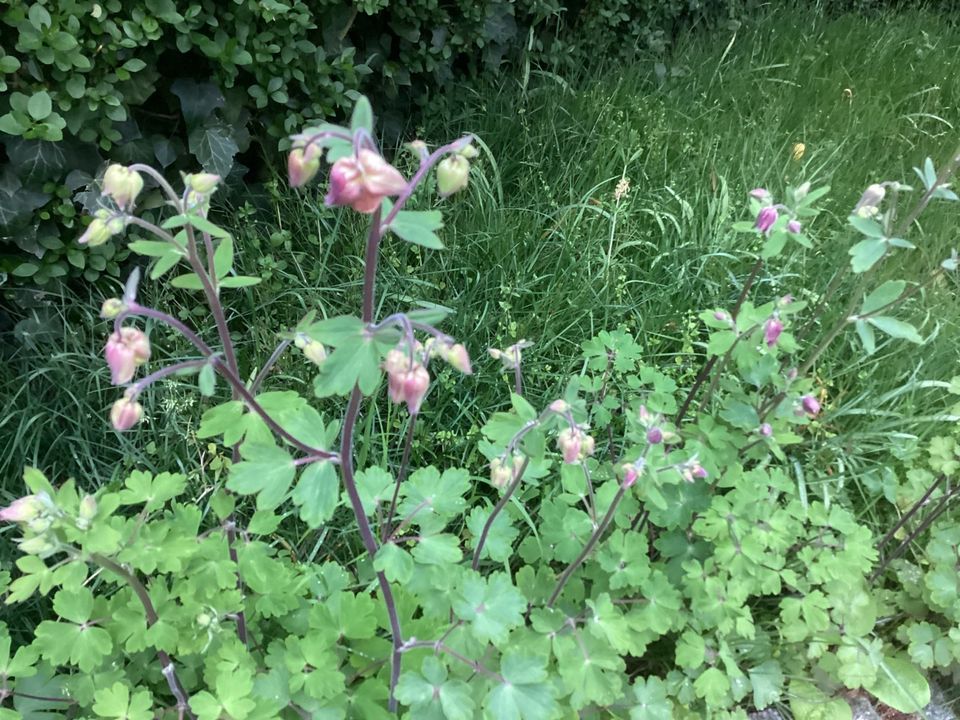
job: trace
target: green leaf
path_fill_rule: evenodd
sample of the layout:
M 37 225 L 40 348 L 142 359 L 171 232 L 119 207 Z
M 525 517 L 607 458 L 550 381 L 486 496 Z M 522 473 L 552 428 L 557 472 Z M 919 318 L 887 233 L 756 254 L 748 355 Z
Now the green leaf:
M 374 569 L 379 572 L 383 572 L 391 582 L 404 584 L 410 581 L 413 576 L 415 568 L 414 560 L 408 552 L 394 543 L 388 542 L 380 547 L 374 561 Z
M 857 320 L 855 323 L 855 328 L 864 347 L 865 352 L 869 355 L 873 355 L 876 350 L 876 337 L 872 327 L 865 320 Z
M 405 241 L 438 250 L 443 249 L 443 244 L 434 232 L 443 227 L 442 213 L 438 211 L 400 211 L 391 223 L 388 229 L 392 231 Z
M 369 395 L 376 388 L 381 378 L 380 353 L 373 339 L 364 336 L 345 342 L 334 350 L 320 365 L 319 372 L 314 381 L 314 391 L 317 397 L 328 397 L 334 395 L 348 395 L 356 384 L 364 394 Z
M 134 505 L 143 504 L 146 512 L 152 512 L 161 508 L 168 502 L 183 493 L 186 487 L 186 476 L 180 474 L 162 473 L 154 477 L 151 473 L 144 471 L 132 471 L 125 481 L 125 488 L 119 492 L 118 497 L 121 505 Z
M 159 278 L 179 263 L 184 256 L 174 248 L 170 248 L 166 255 L 157 259 L 150 271 L 149 275 L 151 280 L 155 280 Z
M 152 704 L 152 696 L 148 690 L 139 690 L 131 697 L 129 689 L 122 682 L 115 682 L 111 687 L 98 689 L 94 695 L 93 710 L 98 716 L 108 718 L 117 718 L 121 720 L 149 720 L 153 719 Z
M 506 512 L 500 512 L 490 527 L 481 554 L 482 559 L 491 559 L 497 562 L 507 562 L 513 554 L 513 545 L 520 533 L 512 524 Z M 467 525 L 470 532 L 470 547 L 475 549 L 485 525 L 492 511 L 492 508 L 475 507 L 470 513 L 467 521 Z
M 188 273 L 190 274 L 180 275 L 175 277 L 170 280 L 170 286 L 182 289 L 203 290 L 203 284 L 200 277 L 194 273 Z
M 234 165 L 234 158 L 239 151 L 239 147 L 234 137 L 234 132 L 230 126 L 222 123 L 214 123 L 198 129 L 190 134 L 188 144 L 190 151 L 195 155 L 202 165 L 205 171 L 219 175 L 224 178 L 228 176 Z
M 219 281 L 220 288 L 239 288 L 253 286 L 259 284 L 263 279 L 259 277 L 247 276 L 228 276 Z
M 199 83 L 194 80 L 180 77 L 170 85 L 170 91 L 179 98 L 182 112 L 188 128 L 192 128 L 210 117 L 216 109 L 224 106 L 225 102 L 224 96 L 213 83 Z
M 867 322 L 880 330 L 893 337 L 899 339 L 903 339 L 916 344 L 923 344 L 923 340 L 915 328 L 909 323 L 886 316 L 875 316 L 867 318 Z
M 133 73 L 138 72 L 142 70 L 146 67 L 146 63 L 142 60 L 138 58 L 132 58 L 126 61 L 122 66 L 126 71 Z
M 365 325 L 359 318 L 352 316 L 339 316 L 315 322 L 303 328 L 303 332 L 312 339 L 325 345 L 336 347 L 348 342 L 355 342 L 363 338 Z
M 526 599 L 511 582 L 508 576 L 502 573 L 493 573 L 485 579 L 473 570 L 466 572 L 452 603 L 453 609 L 458 618 L 467 622 L 474 637 L 482 643 L 489 642 L 498 645 L 505 643 L 510 629 L 523 624 L 523 614 L 527 608 Z
M 725 672 L 716 667 L 710 667 L 699 676 L 694 683 L 694 689 L 697 697 L 703 698 L 709 707 L 716 708 L 724 708 L 730 700 L 730 680 Z
M 500 673 L 507 682 L 496 684 L 490 691 L 483 702 L 489 717 L 498 720 L 550 720 L 556 716 L 557 708 L 554 686 L 550 683 L 543 659 L 531 656 L 520 650 L 511 649 L 506 651 L 501 660 Z
M 753 691 L 753 701 L 756 708 L 761 710 L 779 701 L 782 693 L 784 678 L 780 665 L 776 660 L 770 659 L 749 670 L 749 675 Z
M 296 467 L 287 451 L 275 445 L 252 444 L 248 441 L 243 444 L 240 449 L 243 461 L 232 465 L 227 483 L 228 488 L 242 495 L 257 494 L 257 508 L 268 509 L 278 506 L 285 496 L 296 474 Z
M 371 105 L 369 101 L 365 96 L 361 95 L 356 99 L 351 117 L 351 130 L 354 132 L 359 129 L 364 129 L 369 136 L 373 137 L 373 113 Z
M 692 670 L 699 668 L 704 663 L 706 647 L 704 639 L 700 634 L 692 630 L 686 630 L 680 637 L 677 643 L 675 652 L 677 665 L 682 668 Z
M 852 720 L 853 714 L 850 706 L 843 698 L 830 698 L 810 683 L 794 679 L 790 684 L 788 694 L 790 698 L 790 708 L 795 720 Z
M 234 257 L 234 245 L 232 237 L 228 235 L 222 238 L 214 253 L 214 270 L 218 279 L 224 278 L 232 269 Z
M 235 400 L 226 402 L 205 411 L 201 418 L 200 426 L 197 431 L 197 437 L 201 439 L 211 438 L 217 435 L 224 435 L 224 444 L 230 446 L 239 441 L 246 430 L 243 421 L 245 410 L 242 400 Z
M 41 91 L 31 95 L 27 105 L 27 111 L 34 120 L 41 121 L 47 118 L 52 113 L 52 102 L 49 94 L 45 91 Z
M 870 238 L 885 238 L 885 233 L 882 227 L 877 221 L 870 218 L 865 218 L 858 215 L 851 215 L 848 219 L 849 223 L 862 234 Z
M 310 464 L 303 472 L 292 494 L 293 503 L 300 507 L 300 518 L 311 528 L 317 528 L 330 520 L 340 501 L 340 485 L 336 470 L 332 463 L 325 461 L 319 461 Z
M 448 680 L 446 669 L 438 657 L 428 656 L 423 661 L 420 673 L 412 672 L 404 673 L 399 680 L 396 690 L 396 697 L 402 703 L 411 707 L 412 712 L 410 716 L 427 720 L 433 718 L 451 720 L 471 720 L 475 717 L 474 710 L 474 703 L 469 685 L 461 680 Z
M 902 294 L 906 284 L 903 280 L 892 280 L 884 283 L 874 290 L 865 298 L 859 314 L 868 314 L 874 312 L 898 299 Z
M 672 703 L 668 697 L 665 685 L 660 678 L 652 676 L 645 679 L 639 677 L 633 684 L 634 703 L 630 711 L 630 720 L 671 720 L 674 716 Z
M 887 249 L 887 245 L 886 241 L 882 239 L 866 239 L 854 245 L 849 251 L 851 258 L 851 268 L 854 273 L 861 273 L 865 272 L 871 268 L 886 254 Z
M 189 226 L 206 233 L 216 238 L 224 239 L 233 237 L 229 232 L 203 217 L 193 213 L 188 213 L 170 217 L 160 226 L 164 229 L 173 229 L 185 226 Z
M 444 565 L 457 563 L 463 558 L 459 543 L 459 539 L 455 536 L 450 534 L 437 534 L 420 538 L 413 550 L 413 556 L 419 563 L 429 565 Z
M 886 659 L 880 663 L 880 670 L 876 682 L 868 689 L 883 703 L 902 713 L 915 713 L 921 711 L 930 703 L 931 693 L 929 685 L 924 677 L 910 661 L 898 657 Z
M 180 256 L 180 252 L 167 241 L 136 240 L 128 243 L 129 249 L 138 254 L 153 257 L 160 257 L 165 256 L 173 252 Z

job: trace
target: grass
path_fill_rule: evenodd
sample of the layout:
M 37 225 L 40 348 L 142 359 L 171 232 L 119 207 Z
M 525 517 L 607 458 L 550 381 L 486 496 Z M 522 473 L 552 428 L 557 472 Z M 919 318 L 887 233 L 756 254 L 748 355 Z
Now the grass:
M 395 241 L 387 245 L 382 262 L 381 307 L 385 313 L 426 299 L 458 310 L 443 329 L 467 342 L 479 372 L 467 380 L 443 373 L 417 436 L 415 455 L 423 463 L 439 457 L 483 471 L 474 447 L 477 429 L 489 413 L 507 403 L 510 383 L 483 351 L 525 338 L 536 342 L 527 355 L 527 382 L 532 399 L 550 399 L 565 373 L 577 371 L 581 341 L 622 324 L 641 339 L 650 362 L 670 369 L 686 385 L 700 367 L 694 350 L 703 333 L 695 314 L 704 307 L 732 306 L 758 248 L 729 230 L 730 222 L 743 218 L 745 191 L 760 184 L 780 193 L 785 184 L 808 180 L 833 186 L 827 210 L 812 226 L 818 249 L 795 253 L 763 273 L 754 293 L 759 302 L 790 292 L 802 298 L 823 288 L 853 242 L 842 221 L 864 187 L 875 180 L 913 178 L 911 168 L 929 154 L 941 163 L 960 137 L 960 31 L 935 14 L 917 11 L 868 19 L 851 15 L 831 20 L 784 11 L 755 18 L 735 33 L 688 34 L 672 51 L 661 82 L 651 57 L 627 66 L 597 66 L 571 78 L 536 70 L 443 96 L 410 132 L 437 143 L 462 130 L 477 133 L 484 150 L 467 193 L 447 202 L 446 252 L 425 251 Z M 181 468 L 200 480 L 213 449 L 194 437 L 202 402 L 186 382 L 147 393 L 145 408 L 152 421 L 136 433 L 119 437 L 106 426 L 106 412 L 117 395 L 98 356 L 108 330 L 94 312 L 101 298 L 53 297 L 49 333 L 25 344 L 12 340 L 0 376 L 0 478 L 7 494 L 19 493 L 19 469 L 26 464 L 42 466 L 54 478 L 77 477 L 85 487 L 106 483 L 134 464 L 155 470 Z M 954 376 L 959 354 L 956 283 L 940 285 L 901 313 L 938 335 L 921 353 L 902 343 L 885 345 L 865 360 L 848 337 L 815 368 L 829 398 L 827 418 L 805 480 L 822 491 L 863 494 L 864 513 L 872 513 L 864 482 L 943 425 L 944 391 L 928 382 Z M 358 306 L 363 227 L 322 207 L 320 187 L 301 197 L 278 183 L 227 212 L 247 272 L 268 275 L 263 287 L 233 295 L 230 320 L 251 376 L 275 343 L 275 334 L 313 307 L 332 315 Z M 920 280 L 956 244 L 955 207 L 935 206 L 912 237 L 920 248 L 889 263 L 889 276 Z M 309 367 L 295 354 L 284 359 L 267 386 L 309 388 Z M 368 440 L 402 428 L 402 416 L 380 404 L 362 426 Z M 189 295 L 143 290 L 187 319 L 202 318 Z M 154 347 L 173 354 L 183 346 L 159 330 Z M 630 179 L 631 193 L 618 204 L 612 193 L 622 177 Z M 366 452 L 383 459 L 388 449 L 373 441 Z M 801 161 L 791 159 L 796 142 L 807 146 Z

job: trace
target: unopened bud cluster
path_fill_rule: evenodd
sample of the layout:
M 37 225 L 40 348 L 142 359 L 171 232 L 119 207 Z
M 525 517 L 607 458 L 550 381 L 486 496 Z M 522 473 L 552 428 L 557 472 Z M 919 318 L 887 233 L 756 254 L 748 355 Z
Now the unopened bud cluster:
M 595 440 L 589 435 L 585 433 L 578 427 L 565 427 L 558 433 L 557 442 L 558 449 L 562 455 L 564 464 L 574 464 L 584 461 L 587 457 L 592 456 L 595 450 Z

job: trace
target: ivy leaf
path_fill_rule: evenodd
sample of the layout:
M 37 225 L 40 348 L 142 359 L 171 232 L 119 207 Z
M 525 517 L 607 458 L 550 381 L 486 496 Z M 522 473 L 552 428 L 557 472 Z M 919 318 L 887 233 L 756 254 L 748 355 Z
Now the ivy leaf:
M 131 697 L 129 689 L 122 682 L 116 682 L 109 688 L 101 688 L 95 692 L 93 708 L 94 712 L 101 717 L 110 718 L 117 718 L 121 720 L 149 720 L 153 718 L 152 706 L 153 702 L 151 694 L 148 690 L 139 690 Z
M 509 630 L 523 624 L 523 614 L 527 608 L 527 601 L 504 573 L 495 573 L 485 578 L 473 570 L 467 571 L 452 602 L 453 609 L 458 618 L 468 623 L 472 633 L 477 640 L 483 643 L 488 642 L 498 645 L 506 642 Z
M 220 122 L 213 122 L 191 133 L 188 140 L 189 149 L 199 160 L 206 171 L 225 177 L 229 174 L 234 164 L 234 158 L 239 151 L 239 147 L 234 137 L 233 129 L 228 125 Z
M 484 703 L 488 716 L 500 720 L 549 720 L 555 716 L 557 708 L 554 686 L 549 682 L 543 659 L 530 656 L 518 650 L 509 650 L 502 656 L 500 672 L 506 682 L 495 685 L 486 696 Z
M 438 211 L 399 211 L 388 228 L 405 241 L 432 249 L 441 250 L 444 246 L 434 231 L 443 228 L 442 213 Z
M 275 445 L 255 444 L 247 441 L 240 448 L 243 461 L 232 465 L 227 483 L 228 488 L 242 495 L 258 494 L 257 503 L 258 509 L 268 509 L 277 507 L 284 498 L 296 474 L 296 467 L 287 451 Z
M 294 503 L 300 507 L 300 518 L 311 528 L 317 528 L 329 521 L 340 501 L 340 484 L 334 465 L 327 461 L 317 461 L 309 465 L 303 472 L 291 496 Z
M 870 238 L 859 242 L 849 249 L 849 253 L 851 257 L 851 268 L 854 273 L 861 273 L 865 272 L 871 268 L 886 254 L 887 248 L 887 244 L 885 240 L 881 238 Z
M 630 720 L 673 720 L 673 705 L 667 695 L 666 687 L 660 678 L 652 676 L 645 679 L 639 677 L 632 686 L 635 702 L 630 711 Z
M 28 183 L 42 182 L 60 178 L 66 168 L 67 160 L 66 154 L 59 143 L 43 140 L 28 140 L 20 138 L 12 138 L 5 141 L 10 166 L 16 169 L 17 176 Z
M 903 339 L 916 344 L 922 344 L 924 341 L 912 324 L 887 316 L 875 316 L 867 318 L 867 322 L 889 335 L 898 339 Z
M 179 98 L 182 113 L 188 127 L 192 128 L 201 123 L 213 114 L 215 110 L 224 106 L 225 100 L 223 95 L 217 86 L 211 83 L 201 83 L 189 78 L 179 78 L 171 84 L 170 91 Z

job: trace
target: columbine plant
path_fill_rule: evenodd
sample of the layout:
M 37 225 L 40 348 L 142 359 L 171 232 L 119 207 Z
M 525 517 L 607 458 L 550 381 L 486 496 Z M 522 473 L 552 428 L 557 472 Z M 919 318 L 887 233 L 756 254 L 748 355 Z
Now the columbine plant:
M 0 519 L 21 529 L 19 575 L 6 590 L 8 603 L 53 591 L 53 613 L 12 656 L 10 638 L 0 629 L 0 703 L 111 718 L 189 717 L 204 720 L 292 717 L 377 718 L 400 712 L 411 718 L 546 720 L 570 716 L 656 719 L 693 711 L 730 718 L 789 699 L 795 715 L 828 706 L 841 719 L 850 707 L 829 695 L 838 687 L 863 688 L 904 711 L 922 706 L 930 691 L 896 639 L 879 633 L 880 602 L 871 590 L 885 569 L 869 531 L 844 509 L 798 493 L 787 453 L 825 413 L 809 371 L 846 325 L 854 324 L 867 352 L 876 349 L 875 331 L 922 343 L 915 328 L 886 314 L 917 291 L 890 280 L 862 297 L 870 270 L 888 254 L 913 247 L 901 237 L 932 198 L 956 199 L 944 184 L 960 157 L 939 174 L 921 170 L 925 191 L 915 210 L 898 223 L 895 198 L 908 189 L 894 182 L 871 186 L 850 215 L 850 225 L 866 237 L 851 249 L 851 271 L 863 278 L 839 324 L 823 327 L 823 310 L 843 281 L 833 281 L 812 311 L 789 296 L 753 301 L 755 279 L 790 240 L 809 247 L 805 226 L 827 188 L 789 189 L 782 204 L 763 188 L 750 192 L 753 219 L 738 225 L 762 243 L 759 258 L 731 309 L 708 309 L 701 317 L 709 331 L 703 368 L 684 393 L 669 375 L 643 362 L 639 344 L 622 329 L 584 343 L 582 372 L 540 410 L 523 397 L 523 352 L 536 352 L 526 340 L 489 354 L 514 375 L 509 409 L 495 414 L 482 427 L 484 468 L 410 468 L 415 424 L 428 403 L 437 362 L 469 375 L 473 370 L 466 345 L 436 328 L 444 313 L 419 308 L 376 317 L 377 262 L 382 243 L 396 239 L 440 249 L 441 212 L 409 209 L 411 198 L 446 197 L 467 188 L 475 150 L 468 136 L 430 152 L 421 142 L 410 144 L 420 163 L 409 180 L 383 157 L 374 140 L 371 109 L 361 98 L 348 128 L 322 124 L 294 136 L 288 166 L 290 185 L 304 187 L 330 165 L 326 202 L 369 217 L 360 316 L 307 317 L 287 331 L 251 381 L 243 380 L 221 293 L 259 281 L 233 273 L 234 239 L 207 217 L 220 178 L 209 174 L 187 175 L 179 192 L 151 167 L 110 165 L 102 180 L 105 201 L 79 242 L 96 245 L 133 227 L 157 238 L 131 242 L 131 249 L 151 258 L 153 281 L 180 267 L 171 286 L 203 292 L 218 333 L 209 341 L 175 317 L 137 302 L 138 273 L 133 273 L 122 297 L 105 300 L 101 315 L 112 323 L 103 349 L 113 384 L 124 388 L 109 414 L 117 431 L 131 431 L 144 416 L 139 397 L 162 378 L 195 372 L 201 394 L 214 397 L 221 377 L 231 396 L 205 411 L 196 435 L 219 440 L 229 455 L 210 467 L 218 485 L 201 506 L 189 499 L 184 475 L 133 472 L 121 486 L 83 495 L 71 479 L 56 487 L 35 468 L 23 476 L 30 493 L 0 511 Z M 304 562 L 268 542 L 289 503 L 311 529 L 323 529 L 343 505 L 354 523 L 364 558 L 350 565 Z M 395 474 L 380 466 L 355 467 L 357 422 L 385 384 L 387 399 L 409 413 Z M 276 361 L 293 347 L 316 367 L 316 398 L 346 397 L 342 419 L 328 420 L 297 392 L 262 389 Z M 176 329 L 193 347 L 195 355 L 162 365 L 140 323 L 144 318 Z M 147 178 L 165 195 L 171 216 L 157 226 L 134 213 Z M 945 260 L 938 273 L 956 270 L 956 257 Z M 818 340 L 803 354 L 801 338 Z

